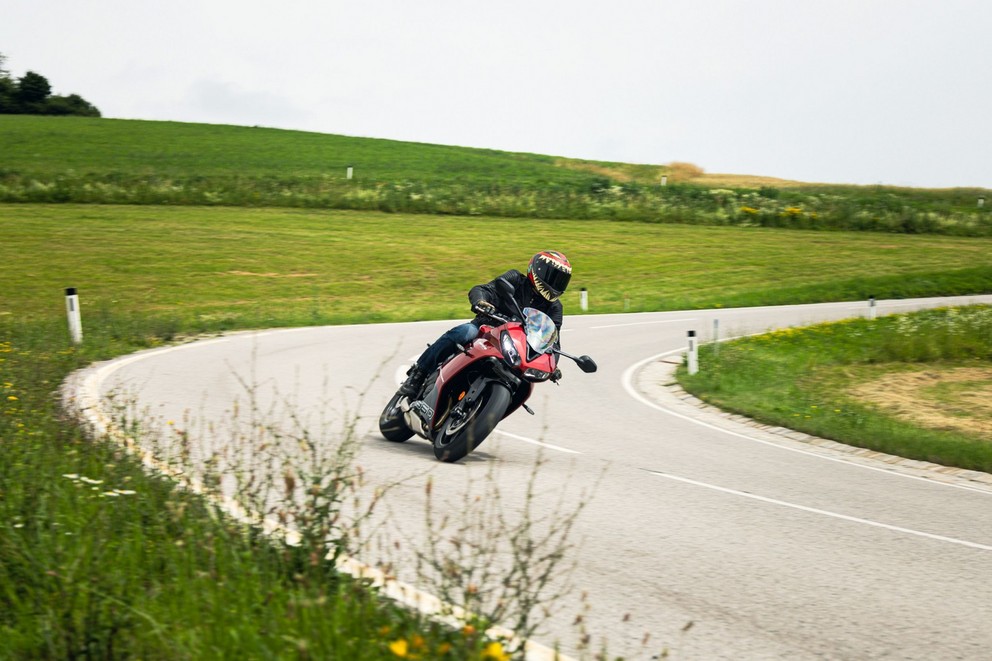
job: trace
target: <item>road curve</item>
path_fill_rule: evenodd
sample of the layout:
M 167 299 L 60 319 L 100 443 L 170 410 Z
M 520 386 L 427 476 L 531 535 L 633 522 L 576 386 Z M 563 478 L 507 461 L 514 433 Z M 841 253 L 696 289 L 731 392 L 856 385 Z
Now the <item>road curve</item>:
M 476 453 L 454 466 L 436 462 L 427 443 L 417 438 L 403 444 L 386 443 L 376 432 L 376 419 L 406 364 L 453 322 L 324 327 L 243 333 L 140 353 L 93 367 L 74 381 L 93 391 L 75 396 L 122 394 L 166 434 L 177 423 L 221 430 L 250 389 L 259 410 L 270 416 L 294 416 L 318 438 L 349 415 L 357 415 L 358 459 L 370 485 L 392 485 L 377 512 L 387 542 L 368 550 L 367 562 L 393 561 L 401 578 L 417 582 L 407 546 L 423 536 L 426 480 L 432 480 L 434 503 L 462 503 L 485 478 L 498 483 L 507 512 L 519 510 L 537 457 L 543 457 L 534 505 L 549 512 L 559 500 L 587 502 L 574 532 L 572 596 L 555 604 L 539 639 L 577 658 L 606 649 L 611 656 L 648 659 L 667 648 L 675 659 L 898 659 L 988 658 L 992 633 L 992 490 L 978 482 L 939 475 L 930 480 L 925 468 L 909 468 L 807 444 L 683 407 L 640 378 L 663 354 L 677 355 L 691 329 L 707 340 L 718 318 L 722 337 L 867 314 L 867 302 L 799 306 L 566 317 L 563 347 L 595 357 L 601 369 L 590 376 L 565 363 L 562 386 L 541 385 L 530 402 L 536 418 L 521 412 L 506 420 Z M 992 296 L 878 302 L 879 314 L 957 303 L 992 303 Z

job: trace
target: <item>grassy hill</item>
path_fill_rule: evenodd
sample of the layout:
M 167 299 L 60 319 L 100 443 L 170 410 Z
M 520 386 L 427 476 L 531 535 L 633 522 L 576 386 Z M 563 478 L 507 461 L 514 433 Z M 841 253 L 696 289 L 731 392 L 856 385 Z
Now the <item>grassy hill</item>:
M 992 203 L 979 208 L 977 200 L 989 192 L 978 189 L 919 189 L 808 184 L 737 175 L 708 175 L 691 164 L 648 165 L 587 161 L 540 155 L 247 127 L 65 117 L 1 116 L 0 121 L 0 202 L 47 202 L 292 207 L 508 217 L 621 220 L 646 222 L 810 229 L 839 229 L 992 236 Z M 353 167 L 353 179 L 345 178 L 348 166 Z M 669 185 L 659 185 L 664 174 Z

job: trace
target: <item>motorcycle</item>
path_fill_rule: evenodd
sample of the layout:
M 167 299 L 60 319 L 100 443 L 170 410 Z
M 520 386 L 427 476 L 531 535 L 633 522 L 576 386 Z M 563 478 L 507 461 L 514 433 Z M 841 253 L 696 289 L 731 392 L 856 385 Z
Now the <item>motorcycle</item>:
M 408 398 L 397 391 L 389 401 L 379 418 L 379 431 L 388 441 L 403 442 L 416 435 L 432 442 L 435 458 L 445 462 L 455 462 L 466 456 L 487 438 L 501 420 L 521 408 L 534 415 L 526 403 L 536 383 L 559 379 L 558 356 L 570 358 L 586 373 L 596 372 L 598 366 L 590 356 L 573 356 L 556 347 L 558 332 L 550 316 L 534 308 L 520 308 L 513 296 L 513 285 L 500 278 L 501 294 L 516 308 L 517 316 L 511 317 L 473 307 L 473 311 L 495 322 L 482 325 L 476 339 L 467 347 L 459 345 L 455 354 L 430 374 L 417 394 Z

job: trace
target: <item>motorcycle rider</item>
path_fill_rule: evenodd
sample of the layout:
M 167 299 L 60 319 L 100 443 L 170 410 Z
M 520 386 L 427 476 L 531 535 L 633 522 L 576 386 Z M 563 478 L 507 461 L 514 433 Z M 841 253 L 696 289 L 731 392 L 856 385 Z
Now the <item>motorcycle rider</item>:
M 490 282 L 473 287 L 468 294 L 472 309 L 481 311 L 473 320 L 450 329 L 425 350 L 407 373 L 407 378 L 399 389 L 399 393 L 408 397 L 418 393 L 427 375 L 456 351 L 456 345 L 468 346 L 478 335 L 480 326 L 492 321 L 481 312 L 492 311 L 499 312 L 509 317 L 518 312 L 503 301 L 496 282 L 501 278 L 513 285 L 513 297 L 521 308 L 530 307 L 540 310 L 549 316 L 559 331 L 562 324 L 562 306 L 559 299 L 566 289 L 571 278 L 572 267 L 565 255 L 558 251 L 546 250 L 535 254 L 530 260 L 526 275 L 513 268 Z

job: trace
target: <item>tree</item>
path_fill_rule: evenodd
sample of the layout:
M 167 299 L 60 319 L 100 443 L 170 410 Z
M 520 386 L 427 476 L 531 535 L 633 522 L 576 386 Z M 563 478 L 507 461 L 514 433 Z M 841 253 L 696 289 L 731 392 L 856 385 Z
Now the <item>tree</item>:
M 98 109 L 78 95 L 73 94 L 66 96 L 51 96 L 46 100 L 44 114 L 53 115 L 70 115 L 100 117 L 100 113 Z
M 16 112 L 17 104 L 15 98 L 16 86 L 5 67 L 7 57 L 0 52 L 0 114 L 7 114 Z
M 51 93 L 51 86 L 46 78 L 32 71 L 28 71 L 25 75 L 18 80 L 17 91 L 18 99 L 25 104 L 39 104 L 44 102 L 48 98 Z
M 77 94 L 71 94 L 67 96 L 53 96 L 51 86 L 47 78 L 33 71 L 29 71 L 15 82 L 6 68 L 7 57 L 0 52 L 0 114 L 26 114 L 75 115 L 101 117 L 99 110 Z

